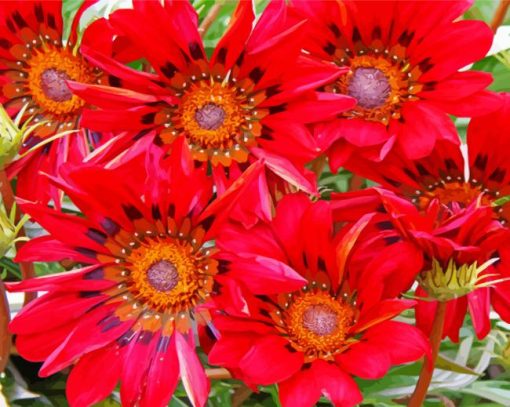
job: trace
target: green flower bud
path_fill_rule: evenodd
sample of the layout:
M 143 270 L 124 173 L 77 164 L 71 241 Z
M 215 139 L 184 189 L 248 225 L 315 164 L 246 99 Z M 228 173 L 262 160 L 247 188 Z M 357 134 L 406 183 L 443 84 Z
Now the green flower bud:
M 25 128 L 18 128 L 19 120 L 24 110 L 18 114 L 18 117 L 14 122 L 9 116 L 1 104 L 0 106 L 0 170 L 2 169 L 12 161 L 19 151 L 22 141 Z
M 500 282 L 501 280 L 484 283 L 481 281 L 490 276 L 488 274 L 481 276 L 479 275 L 497 259 L 493 259 L 479 266 L 475 263 L 458 265 L 451 258 L 445 269 L 438 260 L 433 259 L 431 269 L 421 273 L 418 279 L 420 284 L 428 293 L 432 297 L 440 301 L 446 301 L 463 296 L 471 292 L 480 287 L 487 286 L 488 284 Z

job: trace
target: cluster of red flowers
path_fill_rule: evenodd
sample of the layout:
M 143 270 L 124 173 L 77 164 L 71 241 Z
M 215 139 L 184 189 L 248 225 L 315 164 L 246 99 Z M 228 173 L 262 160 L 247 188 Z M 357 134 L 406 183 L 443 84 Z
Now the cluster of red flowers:
M 8 284 L 10 291 L 45 292 L 22 310 L 10 324 L 19 353 L 28 360 L 42 362 L 41 377 L 72 366 L 66 391 L 71 407 L 87 407 L 109 395 L 119 383 L 123 406 L 167 406 L 180 378 L 194 407 L 206 405 L 210 385 L 196 346 L 207 354 L 207 364 L 223 367 L 252 388 L 277 383 L 283 407 L 312 406 L 324 395 L 336 406 L 355 406 L 363 397 L 353 377 L 373 379 L 383 377 L 391 366 L 431 357 L 428 338 L 437 307 L 447 305 L 443 334 L 456 342 L 468 309 L 479 339 L 489 334 L 491 308 L 510 323 L 509 221 L 510 163 L 506 157 L 510 124 L 510 95 L 490 93 L 491 74 L 460 69 L 486 55 L 494 37 L 482 21 L 457 20 L 471 4 L 466 0 L 436 2 L 271 0 L 256 22 L 251 0 L 240 1 L 221 40 L 213 51 L 204 48 L 195 11 L 188 1 L 133 1 L 132 9 L 121 9 L 88 25 L 82 34 L 78 31 L 81 14 L 96 1 L 86 0 L 74 18 L 69 38 L 63 40 L 62 3 L 26 0 L 0 3 L 0 100 L 12 117 L 24 108 L 23 118 L 40 124 L 22 146 L 23 157 L 7 167 L 9 177 L 16 177 L 19 207 L 49 233 L 29 241 L 17 254 L 17 262 L 66 261 L 76 266 L 70 271 Z M 332 172 L 341 167 L 379 183 L 379 187 L 322 197 L 316 183 L 327 157 Z M 449 115 L 472 117 L 467 136 L 467 155 Z M 415 309 L 417 327 L 395 320 L 403 311 Z M 60 210 L 63 196 L 69 197 L 81 214 Z M 142 60 L 145 70 L 134 70 L 129 63 Z M 415 299 L 402 298 L 414 286 Z

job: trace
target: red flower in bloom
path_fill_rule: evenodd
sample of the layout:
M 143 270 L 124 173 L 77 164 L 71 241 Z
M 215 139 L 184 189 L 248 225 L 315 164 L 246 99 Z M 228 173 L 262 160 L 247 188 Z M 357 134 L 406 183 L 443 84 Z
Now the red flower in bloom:
M 450 208 L 467 206 L 475 201 L 481 196 L 481 202 L 486 205 L 494 205 L 501 198 L 510 195 L 510 165 L 505 152 L 510 146 L 506 131 L 510 124 L 510 94 L 501 94 L 502 105 L 500 109 L 490 114 L 472 119 L 467 131 L 467 156 L 465 160 L 461 145 L 441 140 L 430 155 L 421 159 L 411 160 L 407 159 L 395 151 L 390 152 L 383 161 L 376 162 L 353 150 L 351 155 L 346 154 L 342 161 L 344 167 L 354 172 L 379 183 L 405 197 L 423 210 L 436 198 L 440 204 Z M 495 216 L 505 225 L 510 219 L 510 204 L 500 201 L 501 205 L 494 206 Z M 338 162 L 333 165 L 336 170 Z
M 471 71 L 459 72 L 461 68 L 485 56 L 490 47 L 493 35 L 488 26 L 480 21 L 455 21 L 473 1 L 459 0 L 445 2 L 395 1 L 315 1 L 293 0 L 294 5 L 310 20 L 311 31 L 304 46 L 312 55 L 351 69 L 350 73 L 331 82 L 323 88 L 329 92 L 351 95 L 358 100 L 357 106 L 341 115 L 341 120 L 333 121 L 319 131 L 325 148 L 340 136 L 357 147 L 378 145 L 383 152 L 396 144 L 408 158 L 424 157 L 430 153 L 438 140 L 457 140 L 455 129 L 447 114 L 471 116 L 487 113 L 498 106 L 495 96 L 484 90 L 492 81 L 491 74 Z
M 416 360 L 427 352 L 427 341 L 417 328 L 390 320 L 415 302 L 383 296 L 378 272 L 383 269 L 394 274 L 398 273 L 399 260 L 410 261 L 404 252 L 389 257 L 385 252 L 371 252 L 373 262 L 358 263 L 353 260 L 357 253 L 352 246 L 359 245 L 360 237 L 371 216 L 366 216 L 353 226 L 344 228 L 334 234 L 331 208 L 328 202 L 311 203 L 305 195 L 287 195 L 280 201 L 273 221 L 269 224 L 259 224 L 249 230 L 233 225 L 224 226 L 217 241 L 224 275 L 237 279 L 247 289 L 240 297 L 240 307 L 226 309 L 227 314 L 213 314 L 213 323 L 221 335 L 209 354 L 209 362 L 227 367 L 238 377 L 253 385 L 278 383 L 282 406 L 313 406 L 324 394 L 337 406 L 353 406 L 363 399 L 352 375 L 367 378 L 381 378 L 392 365 Z M 269 270 L 285 270 L 288 276 L 300 275 L 305 280 L 301 289 L 285 289 L 285 280 L 268 282 L 263 277 Z
M 456 342 L 468 308 L 472 318 L 475 331 L 479 338 L 485 337 L 490 331 L 489 311 L 491 302 L 499 309 L 506 310 L 500 315 L 504 318 L 508 316 L 507 308 L 510 303 L 508 283 L 501 289 L 500 285 L 510 277 L 509 271 L 493 265 L 498 261 L 499 250 L 507 244 L 507 232 L 495 218 L 491 206 L 481 205 L 481 198 L 465 208 L 454 207 L 452 211 L 446 210 L 436 198 L 425 208 L 424 212 L 419 210 L 409 202 L 387 191 L 379 190 L 384 209 L 404 240 L 413 243 L 422 250 L 425 264 L 417 277 L 420 284 L 415 293 L 418 298 L 429 297 L 429 301 L 419 301 L 416 306 L 416 318 L 418 326 L 427 332 L 431 329 L 437 303 L 434 299 L 447 302 L 446 319 L 443 330 L 443 337 L 448 336 Z
M 32 361 L 44 361 L 39 375 L 48 376 L 76 362 L 70 374 L 67 385 L 67 395 L 72 407 L 89 406 L 109 395 L 120 379 L 122 405 L 167 406 L 180 376 L 194 407 L 206 404 L 209 384 L 195 350 L 192 321 L 205 324 L 209 321 L 208 305 L 218 269 L 211 240 L 218 221 L 217 210 L 228 212 L 244 188 L 253 188 L 247 183 L 250 169 L 223 195 L 222 200 L 209 204 L 212 193 L 211 180 L 202 169 L 180 168 L 185 151 L 160 165 L 159 157 L 152 157 L 147 172 L 151 174 L 146 186 L 136 183 L 123 168 L 109 170 L 83 165 L 77 170 L 63 169 L 64 180 L 55 181 L 73 200 L 86 217 L 81 217 L 57 212 L 38 203 L 22 202 L 22 209 L 47 230 L 49 235 L 30 240 L 17 255 L 18 261 L 54 261 L 66 259 L 88 265 L 81 269 L 10 284 L 10 291 L 43 291 L 47 292 L 22 310 L 10 324 L 10 328 L 17 336 L 17 348 L 22 356 Z
M 20 153 L 24 153 L 41 143 L 37 150 L 14 163 L 9 170 L 11 176 L 18 174 L 18 195 L 32 200 L 37 199 L 46 201 L 51 198 L 59 202 L 57 190 L 50 186 L 46 178 L 39 177 L 38 172 L 54 173 L 63 163 L 71 161 L 80 162 L 90 149 L 89 145 L 97 145 L 100 141 L 101 135 L 83 130 L 76 134 L 59 139 L 48 144 L 47 139 L 56 133 L 80 129 L 79 122 L 85 101 L 70 92 L 66 80 L 74 80 L 89 83 L 104 83 L 108 78 L 102 71 L 90 64 L 81 56 L 78 38 L 78 23 L 83 12 L 93 1 L 85 1 L 75 16 L 68 40 L 63 40 L 62 1 L 47 2 L 27 0 L 28 1 L 3 1 L 0 6 L 0 101 L 6 108 L 10 114 L 15 115 L 23 106 L 27 106 L 24 120 L 34 116 L 33 123 L 45 123 L 39 127 L 24 142 Z M 82 44 L 93 44 L 104 52 L 111 54 L 112 44 L 96 40 L 107 33 L 105 26 L 99 24 L 82 37 Z
M 252 1 L 240 1 L 227 31 L 214 50 L 211 57 L 207 59 L 198 30 L 196 12 L 188 1 L 166 1 L 163 7 L 159 2 L 134 1 L 134 10 L 117 10 L 108 18 L 113 27 L 128 38 L 150 63 L 155 73 L 138 72 L 115 62 L 92 49 L 85 53 L 106 71 L 115 76 L 124 89 L 74 83 L 72 87 L 76 93 L 101 109 L 85 112 L 83 124 L 99 130 L 114 129 L 133 131 L 120 137 L 105 150 L 101 158 L 113 156 L 132 146 L 136 140 L 146 148 L 146 143 L 169 147 L 178 137 L 184 137 L 194 159 L 203 163 L 211 163 L 216 185 L 220 193 L 256 158 L 263 158 L 267 166 L 280 177 L 310 192 L 315 190 L 314 175 L 303 168 L 304 164 L 316 157 L 319 149 L 304 124 L 331 117 L 355 105 L 351 97 L 314 93 L 314 89 L 340 76 L 346 70 L 299 55 L 306 32 L 303 28 L 305 20 L 296 17 L 282 1 L 270 2 L 253 29 L 254 15 Z

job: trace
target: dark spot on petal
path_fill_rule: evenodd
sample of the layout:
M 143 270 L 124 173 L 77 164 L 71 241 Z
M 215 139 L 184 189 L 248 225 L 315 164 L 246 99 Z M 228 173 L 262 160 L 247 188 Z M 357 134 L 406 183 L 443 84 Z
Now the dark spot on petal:
M 28 25 L 24 19 L 19 12 L 20 11 L 15 11 L 12 15 L 12 17 L 13 19 L 20 29 L 27 27 L 28 27 Z
M 169 62 L 167 62 L 164 66 L 160 67 L 161 72 L 169 79 L 173 77 L 177 71 L 177 70 L 176 66 Z
M 117 339 L 117 342 L 121 348 L 122 347 L 128 345 L 135 336 L 135 332 L 131 329 L 130 329 L 124 333 L 121 337 Z
M 269 114 L 276 114 L 282 112 L 286 110 L 286 104 L 282 104 L 278 105 L 269 107 L 268 112 L 269 110 Z
M 477 154 L 474 164 L 475 167 L 482 171 L 484 171 L 487 165 L 488 160 L 488 156 L 486 155 Z
M 86 234 L 89 238 L 101 245 L 105 243 L 107 239 L 107 235 L 102 232 L 99 230 L 93 228 L 89 228 Z
M 445 165 L 448 170 L 458 169 L 458 167 L 456 163 L 453 159 L 449 158 L 444 160 L 445 164 Z
M 226 61 L 227 49 L 224 47 L 222 47 L 218 52 L 216 57 L 216 61 L 220 64 L 224 65 Z
M 94 270 L 85 274 L 84 273 L 83 279 L 86 280 L 99 280 L 104 279 L 104 271 L 102 268 L 98 268 Z
M 361 41 L 361 35 L 358 28 L 354 26 L 352 36 L 352 41 L 355 42 Z
M 148 330 L 142 330 L 137 339 L 137 342 L 142 345 L 145 346 L 149 345 L 149 344 L 151 341 L 154 333 Z
M 215 215 L 211 215 L 205 219 L 201 222 L 201 224 L 207 232 L 208 229 L 209 230 L 213 223 L 215 219 Z
M 12 33 L 16 33 L 16 29 L 14 25 L 14 24 L 11 19 L 7 19 L 6 24 L 8 28 Z
M 391 221 L 382 221 L 377 223 L 376 222 L 376 227 L 380 229 L 381 230 L 389 230 L 393 229 L 393 225 Z
M 153 203 L 151 210 L 152 214 L 152 218 L 155 220 L 157 220 L 161 219 L 161 214 L 159 208 L 160 207 L 154 204 Z
M 175 216 L 175 205 L 176 204 L 172 203 L 170 205 L 169 203 L 168 211 L 168 215 L 170 218 L 174 218 Z
M 144 136 L 151 132 L 152 130 L 152 128 L 146 128 L 148 129 L 144 129 L 139 132 L 133 137 L 133 141 L 139 140 L 140 139 Z
M 121 87 L 122 85 L 122 81 L 119 77 L 111 75 L 109 75 L 108 78 L 108 83 L 112 86 L 117 87 Z
M 11 47 L 11 43 L 6 39 L 4 38 L 0 38 L 0 47 L 5 49 L 9 49 Z
M 265 91 L 266 97 L 268 98 L 273 96 L 281 92 L 280 91 L 279 85 L 274 85 L 270 87 L 268 87 Z
M 341 33 L 338 27 L 335 23 L 330 23 L 328 26 L 331 31 L 335 36 L 336 37 L 340 37 L 341 35 Z
M 421 176 L 429 175 L 430 174 L 422 164 L 418 163 L 416 164 L 416 168 Z
M 419 67 L 422 73 L 426 73 L 428 71 L 434 66 L 431 62 L 431 58 L 429 57 L 427 57 L 418 64 Z
M 103 229 L 108 235 L 112 236 L 116 234 L 120 231 L 120 227 L 116 222 L 111 219 L 107 217 L 105 217 L 101 222 L 100 224 Z
M 156 112 L 145 113 L 141 118 L 141 123 L 144 124 L 150 124 L 154 123 L 155 115 L 156 117 Z
M 411 178 L 411 179 L 416 180 L 416 174 L 409 169 L 407 168 L 403 168 L 404 173 Z
M 244 51 L 242 52 L 241 53 L 236 61 L 236 65 L 239 66 L 241 66 L 244 60 Z
M 230 263 L 229 261 L 223 259 L 219 259 L 218 262 L 218 267 L 217 265 L 218 273 L 221 274 L 227 272 L 228 272 Z
M 189 50 L 192 57 L 192 58 L 196 60 L 201 59 L 204 57 L 202 50 L 200 46 L 197 42 L 193 42 L 189 44 Z
M 372 32 L 372 39 L 375 40 L 381 39 L 382 35 L 381 29 L 380 26 L 375 26 Z
M 325 260 L 321 257 L 319 257 L 318 260 L 318 268 L 321 270 L 326 271 L 326 265 Z
M 408 47 L 412 40 L 414 36 L 414 32 L 408 33 L 407 30 L 403 32 L 399 38 L 398 41 L 402 46 L 407 47 Z
M 396 243 L 401 240 L 399 236 L 392 236 L 388 237 L 385 237 L 384 239 L 387 245 L 395 244 Z
M 82 298 L 90 298 L 95 297 L 101 294 L 101 291 L 83 291 L 79 292 L 79 297 Z
M 78 253 L 82 254 L 87 257 L 94 258 L 96 258 L 97 253 L 93 250 L 88 248 L 82 247 L 76 247 L 75 249 Z
M 401 183 L 397 181 L 387 177 L 383 175 L 382 177 L 386 182 L 395 187 L 399 187 L 401 184 Z
M 122 204 L 122 207 L 126 215 L 129 219 L 134 220 L 143 218 L 143 214 L 134 206 L 130 204 Z
M 34 10 L 36 18 L 39 23 L 43 23 L 44 21 L 44 13 L 43 8 L 41 3 L 38 3 L 34 4 Z
M 489 177 L 490 180 L 500 183 L 504 180 L 506 173 L 506 171 L 505 170 L 500 168 L 496 168 L 493 172 Z
M 437 83 L 436 81 L 429 81 L 431 82 L 426 82 L 423 86 L 423 91 L 432 91 L 434 90 Z
M 121 324 L 121 320 L 116 316 L 112 315 L 106 317 L 97 324 L 101 327 L 101 332 L 103 333 L 120 325 Z
M 55 16 L 51 15 L 53 14 L 48 14 L 47 19 L 47 23 L 49 27 L 55 30 L 57 28 L 56 25 L 56 21 Z
M 256 84 L 260 81 L 264 73 L 259 67 L 254 67 L 249 74 L 249 78 Z
M 336 49 L 335 45 L 330 42 L 327 42 L 323 49 L 327 54 L 332 55 L 335 53 Z

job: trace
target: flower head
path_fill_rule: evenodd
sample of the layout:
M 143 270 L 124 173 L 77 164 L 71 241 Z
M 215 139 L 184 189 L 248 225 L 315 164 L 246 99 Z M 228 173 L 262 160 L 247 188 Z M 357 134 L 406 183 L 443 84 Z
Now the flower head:
M 47 376 L 75 363 L 67 383 L 67 393 L 71 406 L 88 406 L 108 396 L 120 379 L 122 403 L 126 405 L 157 406 L 167 405 L 180 376 L 194 406 L 203 406 L 207 400 L 208 384 L 203 368 L 195 352 L 194 324 L 209 324 L 210 297 L 214 294 L 218 268 L 213 241 L 214 229 L 222 217 L 221 211 L 230 212 L 238 197 L 237 190 L 244 187 L 242 178 L 223 195 L 222 201 L 210 202 L 212 198 L 211 180 L 202 169 L 181 165 L 186 151 L 169 158 L 154 157 L 149 168 L 137 167 L 133 172 L 133 164 L 108 170 L 91 165 L 82 165 L 79 169 L 68 167 L 63 169 L 62 178 L 52 180 L 68 194 L 85 216 L 81 217 L 55 211 L 39 203 L 21 202 L 22 209 L 48 231 L 48 235 L 31 240 L 18 252 L 17 261 L 51 261 L 68 259 L 87 266 L 76 270 L 10 284 L 8 288 L 13 291 L 43 291 L 47 292 L 21 311 L 11 323 L 10 328 L 17 336 L 17 347 L 21 355 L 30 360 L 44 362 L 39 374 Z M 101 382 L 96 382 L 97 373 L 103 374 Z M 147 172 L 152 175 L 146 182 Z
M 9 167 L 9 176 L 19 175 L 17 195 L 32 200 L 36 199 L 46 201 L 52 198 L 56 203 L 60 201 L 57 190 L 48 183 L 46 179 L 38 176 L 39 169 L 52 175 L 60 165 L 69 161 L 79 162 L 90 149 L 90 145 L 98 145 L 102 136 L 80 129 L 80 120 L 85 101 L 71 92 L 67 80 L 73 80 L 94 83 L 106 83 L 109 76 L 81 56 L 80 44 L 99 43 L 102 50 L 111 54 L 113 47 L 105 42 L 97 41 L 99 36 L 108 37 L 109 31 L 105 25 L 98 26 L 80 41 L 78 37 L 78 23 L 84 11 L 90 6 L 91 2 L 84 2 L 73 19 L 69 38 L 63 38 L 62 1 L 44 2 L 31 0 L 21 2 L 8 1 L 2 3 L 0 31 L 1 47 L 0 101 L 11 117 L 22 111 L 21 126 L 30 118 L 35 124 L 39 124 L 30 136 L 23 140 L 20 153 L 32 151 Z M 55 134 L 75 130 L 81 130 L 70 136 L 52 139 Z
M 278 204 L 275 217 L 270 224 L 260 224 L 248 230 L 235 225 L 225 226 L 219 236 L 218 246 L 221 250 L 218 255 L 224 274 L 239 281 L 245 288 L 232 303 L 245 303 L 244 307 L 226 308 L 227 314 L 213 314 L 213 321 L 220 334 L 209 355 L 209 362 L 229 368 L 235 375 L 249 383 L 265 385 L 278 383 L 281 404 L 285 406 L 313 406 L 323 394 L 338 406 L 352 406 L 360 402 L 362 397 L 351 375 L 367 378 L 381 378 L 391 365 L 416 360 L 427 352 L 427 343 L 418 329 L 391 319 L 415 303 L 411 301 L 398 299 L 381 289 L 383 279 L 389 274 L 395 275 L 401 264 L 413 262 L 415 252 L 407 244 L 399 245 L 400 253 L 390 248 L 370 252 L 373 263 L 357 256 L 356 251 L 369 248 L 362 234 L 370 221 L 369 215 L 335 233 L 333 229 L 331 206 L 323 201 L 313 203 L 303 194 L 285 196 Z M 271 280 L 266 276 L 269 270 L 285 270 L 286 280 Z M 392 287 L 400 292 L 403 278 Z M 221 291 L 229 291 L 225 284 Z
M 430 154 L 438 140 L 456 140 L 455 129 L 447 114 L 474 116 L 487 113 L 497 107 L 497 97 L 484 90 L 492 80 L 490 74 L 472 71 L 460 72 L 461 68 L 485 56 L 492 42 L 492 32 L 482 21 L 455 21 L 470 5 L 471 1 L 459 1 L 433 4 L 419 2 L 381 1 L 377 2 L 341 1 L 315 1 L 293 0 L 293 6 L 311 21 L 312 30 L 304 45 L 310 54 L 349 69 L 349 73 L 334 80 L 324 87 L 325 91 L 353 96 L 358 101 L 357 106 L 341 114 L 342 120 L 333 121 L 317 130 L 325 148 L 341 137 L 352 145 L 359 147 L 377 146 L 383 153 L 393 147 L 398 148 L 407 158 L 420 158 Z M 332 155 L 344 149 L 341 143 L 333 146 Z
M 263 158 L 267 166 L 281 179 L 291 182 L 309 192 L 315 191 L 313 176 L 304 169 L 304 164 L 316 157 L 321 152 L 304 124 L 335 116 L 340 112 L 353 106 L 354 99 L 341 95 L 322 95 L 313 91 L 317 87 L 342 74 L 345 70 L 301 55 L 301 40 L 306 33 L 304 19 L 296 16 L 283 1 L 270 2 L 253 29 L 254 15 L 252 1 L 239 2 L 227 31 L 208 59 L 198 31 L 198 17 L 188 2 L 135 2 L 133 10 L 117 10 L 109 18 L 113 27 L 129 39 L 152 66 L 154 73 L 138 72 L 117 63 L 89 48 L 87 56 L 109 73 L 116 76 L 122 90 L 101 86 L 73 83 L 72 88 L 76 93 L 101 109 L 85 111 L 84 124 L 96 129 L 131 129 L 131 133 L 119 140 L 113 152 L 130 148 L 137 139 L 140 151 L 147 149 L 147 136 L 159 148 L 171 149 L 175 139 L 184 138 L 193 158 L 202 165 L 211 163 L 216 185 L 221 193 L 255 158 Z M 143 34 L 137 27 L 144 25 Z

